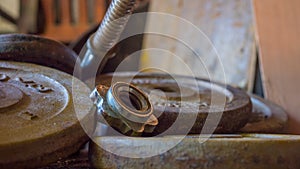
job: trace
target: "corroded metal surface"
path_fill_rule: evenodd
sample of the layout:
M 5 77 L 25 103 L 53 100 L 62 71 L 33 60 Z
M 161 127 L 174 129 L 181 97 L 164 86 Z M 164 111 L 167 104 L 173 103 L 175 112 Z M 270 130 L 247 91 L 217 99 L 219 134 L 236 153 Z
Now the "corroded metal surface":
M 282 132 L 288 121 L 288 117 L 286 113 L 283 109 L 283 108 L 276 104 L 270 101 L 266 100 L 254 95 L 251 95 L 251 99 L 253 107 L 252 114 L 249 119 L 248 123 L 241 130 L 241 132 L 256 133 L 278 133 Z
M 89 139 L 84 130 L 93 132 L 93 120 L 90 120 L 90 127 L 86 126 L 83 130 L 80 124 L 79 120 L 88 120 L 93 117 L 93 113 L 89 111 L 92 104 L 88 96 L 90 90 L 80 81 L 65 73 L 53 69 L 31 64 L 1 61 L 0 64 L 0 74 L 1 74 L 0 85 L 0 168 L 34 168 L 57 160 L 65 157 L 77 151 L 81 145 Z M 76 111 L 80 111 L 83 115 L 78 118 L 73 108 L 75 104 L 78 105 Z M 72 87 L 72 79 L 74 83 Z M 76 97 L 71 97 L 76 94 Z
M 119 81 L 130 83 L 136 86 L 145 92 L 151 95 L 151 101 L 154 107 L 154 115 L 159 119 L 159 124 L 151 135 L 157 135 L 169 129 L 176 120 L 182 107 L 197 107 L 196 113 L 193 109 L 184 109 L 184 116 L 187 123 L 195 121 L 195 123 L 191 128 L 190 133 L 200 133 L 211 107 L 211 90 L 217 91 L 216 97 L 221 96 L 226 98 L 224 110 L 219 123 L 215 131 L 217 133 L 229 133 L 236 132 L 246 124 L 251 113 L 251 104 L 250 99 L 246 93 L 244 92 L 229 86 L 225 86 L 202 79 L 196 79 L 196 85 L 188 82 L 195 79 L 184 76 L 177 76 L 171 77 L 164 74 L 140 74 L 136 75 L 128 73 L 115 73 L 99 76 L 97 77 L 96 84 L 111 86 L 112 83 Z M 180 128 L 176 128 L 167 134 L 184 134 L 186 122 L 184 122 Z M 174 78 L 181 81 L 179 87 Z M 196 118 L 196 120 L 190 118 Z
M 225 135 L 214 136 L 203 143 L 199 143 L 199 136 L 188 136 L 181 141 L 178 145 L 166 152 L 149 158 L 128 158 L 115 155 L 102 149 L 96 144 L 92 142 L 90 145 L 90 160 L 95 168 L 108 168 L 112 169 L 121 168 L 139 169 L 138 168 L 150 169 L 154 168 L 159 169 L 183 169 L 181 168 L 190 169 L 200 168 L 203 169 L 264 169 L 268 168 L 277 169 L 287 168 L 292 169 L 300 169 L 300 163 L 299 159 L 300 153 L 300 136 L 290 135 L 275 135 L 253 134 L 241 135 L 223 136 Z M 114 150 L 123 151 L 130 155 L 132 149 L 137 150 L 141 149 L 141 147 L 152 147 L 152 149 L 163 149 L 166 144 L 175 143 L 181 138 L 177 136 L 169 136 L 167 137 L 161 137 L 140 139 L 129 137 L 100 137 L 94 140 L 103 147 L 113 147 Z M 147 152 L 139 152 L 143 153 Z
M 38 36 L 22 34 L 4 34 L 0 36 L 0 59 L 2 60 L 24 62 L 28 62 L 50 67 L 72 74 L 77 57 L 77 54 L 73 51 L 59 42 Z
M 40 169 L 91 169 L 92 167 L 89 162 L 88 155 L 88 144 L 86 144 L 81 150 L 72 155 L 65 159 L 60 159 L 54 163 L 51 164 L 47 166 L 39 168 Z
M 95 90 L 91 93 L 91 97 L 98 110 L 98 118 L 101 122 L 106 123 L 106 122 L 111 126 L 116 128 L 120 131 L 125 134 L 129 132 L 137 133 L 148 132 L 148 133 L 153 131 L 158 122 L 157 118 L 153 114 L 153 107 L 149 99 L 146 94 L 134 86 L 127 83 L 117 82 L 109 88 L 106 86 L 100 85 L 96 86 Z M 102 114 L 105 120 L 100 119 Z
M 13 105 L 19 102 L 23 97 L 23 93 L 17 88 L 11 85 L 5 84 L 0 83 L 0 108 L 5 108 Z

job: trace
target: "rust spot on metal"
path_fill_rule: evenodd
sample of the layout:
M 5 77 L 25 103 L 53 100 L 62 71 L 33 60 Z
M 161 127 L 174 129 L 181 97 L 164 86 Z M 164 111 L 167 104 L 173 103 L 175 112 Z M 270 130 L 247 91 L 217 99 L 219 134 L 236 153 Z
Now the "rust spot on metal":
M 241 22 L 235 22 L 233 25 L 233 26 L 238 27 L 243 27 L 244 24 Z
M 219 11 L 215 13 L 214 13 L 212 17 L 214 19 L 215 19 L 221 16 L 222 13 Z
M 19 117 L 20 117 L 26 120 L 34 120 L 38 118 L 38 116 L 28 111 L 26 111 L 21 113 L 20 112 Z
M 178 8 L 182 8 L 184 5 L 184 0 L 179 0 L 178 3 Z

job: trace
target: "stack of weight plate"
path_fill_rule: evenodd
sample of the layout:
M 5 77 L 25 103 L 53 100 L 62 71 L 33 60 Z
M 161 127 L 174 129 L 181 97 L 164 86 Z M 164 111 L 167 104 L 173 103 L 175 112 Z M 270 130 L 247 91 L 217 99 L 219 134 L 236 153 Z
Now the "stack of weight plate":
M 287 135 L 277 134 L 282 132 L 287 121 L 287 116 L 283 109 L 277 105 L 253 95 L 249 95 L 238 89 L 217 83 L 212 83 L 203 79 L 194 79 L 195 83 L 190 83 L 191 77 L 158 74 L 136 73 L 116 73 L 99 76 L 96 80 L 96 84 L 103 85 L 109 87 L 116 82 L 120 81 L 130 83 L 136 86 L 148 94 L 154 107 L 154 114 L 158 119 L 158 124 L 152 133 L 143 133 L 141 137 L 131 137 L 116 134 L 122 130 L 117 129 L 123 125 L 115 125 L 111 117 L 105 117 L 106 122 L 113 128 L 109 127 L 104 134 L 101 124 L 103 121 L 97 123 L 96 133 L 90 143 L 90 160 L 95 168 L 200 168 L 215 169 L 236 168 L 234 169 L 247 168 L 251 169 L 256 168 L 262 169 L 265 168 L 291 168 L 296 169 L 300 168 L 300 162 L 298 159 L 300 156 L 300 136 L 294 135 Z M 225 96 L 225 105 L 219 120 L 216 126 L 205 126 L 205 122 L 211 113 L 219 113 L 210 111 L 211 96 L 212 90 L 215 90 L 217 94 Z M 178 117 L 186 117 L 185 122 L 181 123 L 179 127 L 172 128 Z M 179 108 L 190 106 L 197 106 L 197 112 L 185 108 L 183 112 Z M 209 127 L 212 127 L 214 132 L 211 136 Z M 190 127 L 190 131 L 186 132 L 186 127 Z M 153 92 L 153 90 L 158 90 L 162 92 Z M 200 102 L 196 101 L 200 98 Z
M 0 67 L 0 168 L 37 168 L 62 159 L 78 151 L 83 144 L 91 138 L 89 150 L 89 159 L 94 168 L 207 168 L 211 169 L 224 168 L 291 168 L 296 169 L 300 168 L 299 154 L 300 137 L 293 135 L 267 134 L 248 134 L 252 133 L 280 133 L 287 121 L 287 117 L 285 113 L 279 106 L 255 96 L 249 96 L 238 89 L 217 83 L 212 83 L 203 79 L 193 79 L 197 84 L 190 84 L 191 77 L 179 76 L 172 76 L 160 74 L 144 74 L 118 73 L 98 76 L 96 80 L 96 85 L 105 85 L 109 87 L 114 83 L 119 81 L 130 83 L 151 96 L 151 102 L 154 108 L 154 114 L 158 120 L 158 124 L 152 133 L 142 133 L 142 137 L 112 136 L 107 129 L 106 135 L 98 135 L 99 131 L 97 127 L 103 124 L 96 121 L 93 103 L 89 97 L 92 90 L 79 80 L 65 73 L 49 68 L 32 64 L 15 62 L 1 61 Z M 221 113 L 209 111 L 211 100 L 210 96 L 211 90 L 216 90 L 216 96 L 225 96 L 225 105 L 217 125 L 212 127 L 215 134 L 209 135 L 210 127 L 204 127 L 207 119 L 211 113 Z M 180 115 L 187 121 L 176 128 L 172 127 Z M 187 107 L 183 113 L 179 111 L 181 107 Z M 119 127 L 115 125 L 111 130 L 117 131 Z M 193 111 L 189 107 L 197 107 L 197 112 Z M 181 81 L 180 87 L 174 79 Z M 159 92 L 150 92 L 154 90 Z

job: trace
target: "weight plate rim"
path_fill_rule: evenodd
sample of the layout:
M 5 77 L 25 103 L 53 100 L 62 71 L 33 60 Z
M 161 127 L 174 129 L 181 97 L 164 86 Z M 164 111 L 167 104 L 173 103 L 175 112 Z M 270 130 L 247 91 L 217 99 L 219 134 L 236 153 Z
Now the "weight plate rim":
M 218 85 L 216 86 L 224 87 L 228 90 L 233 94 L 233 101 L 226 106 L 224 108 L 221 119 L 213 133 L 227 133 L 239 131 L 248 121 L 249 116 L 251 115 L 252 105 L 250 98 L 246 92 L 242 91 L 231 86 L 212 81 L 202 78 L 196 78 L 196 80 L 204 81 L 208 83 L 212 83 Z M 126 79 L 126 78 L 135 76 L 137 79 L 150 78 L 154 78 L 152 77 L 158 78 L 171 77 L 167 74 L 157 73 L 141 73 L 137 74 L 133 72 L 117 72 L 113 73 L 110 73 L 97 76 L 95 80 L 96 84 L 107 85 L 108 82 L 110 86 L 111 77 L 114 77 L 122 79 L 122 78 Z M 154 130 L 154 131 L 150 136 L 157 135 L 167 130 L 171 126 L 161 126 L 162 122 L 167 124 L 172 123 L 177 119 L 178 112 L 170 111 L 165 109 L 163 114 L 170 113 L 167 118 L 162 116 L 158 117 L 159 122 L 158 126 Z M 197 113 L 197 118 L 194 124 L 188 134 L 193 134 L 200 133 L 204 124 L 203 120 L 209 115 L 209 111 Z M 186 78 L 192 78 L 184 75 L 172 75 L 173 77 Z M 228 123 L 229 115 L 231 119 L 238 121 L 235 123 Z M 179 131 L 171 131 L 179 134 L 185 134 L 181 132 L 183 131 L 177 130 Z M 193 116 L 196 114 L 187 113 Z M 153 106 L 155 111 L 157 106 Z M 132 83 L 138 87 L 138 84 Z M 90 79 L 88 83 L 90 83 L 92 79 Z
M 254 110 L 257 105 L 257 103 L 253 103 L 253 101 L 258 102 L 267 108 L 268 108 L 271 114 L 270 117 L 261 121 L 251 123 L 247 123 L 240 131 L 242 132 L 261 133 L 278 133 L 283 132 L 287 124 L 288 120 L 288 116 L 285 110 L 280 106 L 273 102 L 269 100 L 264 99 L 254 94 L 249 94 L 250 98 L 251 97 L 252 104 Z M 262 110 L 259 106 L 255 109 L 258 109 L 264 112 L 266 111 Z M 268 113 L 263 113 L 266 114 Z
M 107 78 L 114 76 L 119 76 L 122 78 L 126 78 L 124 77 L 129 76 L 131 77 L 137 74 L 134 72 L 117 72 L 115 73 L 111 73 L 103 74 L 97 77 L 97 79 L 101 79 L 103 81 Z M 240 89 L 235 88 L 229 85 L 225 85 L 218 82 L 212 81 L 209 80 L 204 78 L 196 77 L 195 79 L 197 80 L 204 81 L 208 83 L 212 83 L 222 87 L 226 86 L 226 89 L 235 94 L 239 93 Z M 136 76 L 137 77 L 141 78 L 139 77 L 145 78 L 153 76 L 162 77 L 160 78 L 164 77 L 165 74 L 161 73 L 141 73 Z M 173 77 L 184 78 L 191 78 L 188 76 L 182 75 L 172 74 Z M 236 109 L 225 107 L 225 109 L 224 113 L 227 112 L 235 110 Z M 246 97 L 242 98 L 250 101 L 250 96 L 246 95 L 243 95 Z M 245 103 L 238 107 L 243 107 L 249 104 L 248 102 L 246 103 Z M 98 85 L 98 82 L 101 80 L 96 80 L 96 84 Z M 233 99 L 233 101 L 236 101 L 236 99 Z M 132 83 L 132 84 L 136 85 L 133 83 Z
M 79 124 L 76 114 L 72 105 L 74 104 L 73 101 L 71 91 L 72 93 L 72 88 L 66 87 L 66 82 L 60 82 L 59 81 L 56 77 L 51 77 L 50 71 L 51 72 L 57 72 L 59 73 L 55 76 L 62 77 L 68 77 L 70 82 L 71 83 L 72 83 L 73 77 L 63 72 L 58 71 L 54 69 L 37 65 L 28 63 L 24 63 L 9 61 L 2 61 L 1 59 L 0 64 L 5 63 L 5 67 L 9 68 L 18 69 L 22 68 L 22 70 L 28 72 L 41 74 L 41 71 L 39 70 L 43 69 L 49 73 L 42 74 L 43 76 L 44 75 L 59 82 L 62 86 L 67 90 L 69 96 L 69 100 L 68 104 L 63 111 L 56 116 L 52 118 L 45 120 L 40 121 L 34 125 L 26 126 L 26 129 L 30 129 L 32 132 L 41 130 L 35 126 L 38 126 L 46 122 L 48 126 L 52 128 L 48 131 L 47 132 L 49 136 L 54 135 L 58 133 L 62 130 L 58 130 L 63 126 L 55 125 L 50 124 L 53 123 L 59 123 L 65 122 L 59 118 L 64 114 L 70 114 L 73 108 L 74 114 L 74 116 L 70 116 L 70 118 L 68 122 L 70 121 L 73 123 L 68 123 L 66 127 L 64 128 L 68 128 L 68 126 L 75 126 Z M 7 144 L 12 144 L 9 142 L 5 142 L 4 140 L 0 139 L 0 145 Z M 21 130 L 17 130 L 14 134 L 24 135 Z M 47 135 L 43 135 L 37 134 L 35 138 L 37 139 L 43 137 Z M 3 134 L 12 134 L 9 132 L 7 132 Z M 18 141 L 15 142 L 18 143 Z M 28 67 L 25 66 L 27 65 Z
M 37 133 L 26 137 L 22 130 L 14 131 L 14 134 L 21 134 L 16 138 L 9 139 L 4 140 L 0 139 L 0 151 L 3 157 L 0 161 L 1 165 L 7 165 L 13 160 L 18 163 L 24 164 L 24 166 L 39 165 L 43 165 L 65 157 L 75 152 L 75 146 L 73 151 L 66 152 L 62 152 L 63 155 L 58 157 L 56 153 L 65 146 L 69 146 L 73 144 L 82 144 L 88 140 L 89 138 L 81 125 L 80 120 L 88 118 L 92 115 L 89 108 L 92 104 L 83 106 L 79 109 L 87 112 L 84 117 L 79 118 L 73 106 L 74 102 L 73 99 L 77 99 L 72 97 L 72 84 L 74 80 L 79 83 L 80 87 L 83 87 L 86 91 L 90 92 L 90 90 L 84 83 L 68 74 L 51 68 L 29 63 L 23 63 L 11 61 L 6 61 L 0 60 L 1 66 L 2 68 L 20 69 L 34 73 L 38 73 L 46 76 L 58 82 L 68 91 L 69 99 L 68 105 L 57 115 L 52 118 L 45 120 L 43 120 L 33 125 L 24 127 L 29 131 L 37 131 Z M 41 159 L 37 158 L 36 164 L 26 164 L 26 161 L 31 159 L 33 156 L 39 157 L 47 152 L 49 156 L 44 157 Z M 35 126 L 39 126 L 42 122 L 47 124 L 43 126 L 49 128 L 46 132 Z M 28 152 L 24 152 L 20 146 L 24 146 L 26 150 L 31 150 Z M 40 147 L 35 149 L 31 149 L 35 144 Z M 44 152 L 39 150 L 44 146 Z M 2 152 L 11 152 L 4 155 Z M 94 127 L 92 122 L 90 127 Z M 62 80 L 56 79 L 58 78 L 62 78 Z M 57 123 L 57 125 L 53 125 L 53 123 Z M 52 75 L 54 71 L 56 74 Z M 27 155 L 27 157 L 21 157 Z M 68 118 L 67 121 L 64 119 Z M 9 158 L 12 160 L 7 160 Z

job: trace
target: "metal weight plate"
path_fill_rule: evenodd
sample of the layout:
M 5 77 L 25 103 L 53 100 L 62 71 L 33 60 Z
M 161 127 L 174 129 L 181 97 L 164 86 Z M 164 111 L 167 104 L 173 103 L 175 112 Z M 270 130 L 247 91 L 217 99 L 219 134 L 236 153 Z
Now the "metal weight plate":
M 81 126 L 79 120 L 89 120 L 93 114 L 89 112 L 92 104 L 88 96 L 90 92 L 89 88 L 84 84 L 78 80 L 67 74 L 53 69 L 32 64 L 24 63 L 0 61 L 0 168 L 35 168 L 55 161 L 61 158 L 64 158 L 78 150 L 82 144 L 88 140 L 86 133 Z M 75 103 L 78 109 L 84 116 L 78 118 L 74 110 Z M 85 126 L 86 131 L 93 129 L 92 119 L 89 128 Z M 71 97 L 76 93 L 76 97 Z M 72 79 L 74 83 L 72 87 Z
M 72 74 L 75 64 L 77 57 L 76 53 L 61 43 L 60 42 L 38 36 L 34 35 L 20 34 L 0 34 L 0 60 L 24 62 L 32 63 L 45 66 L 50 67 Z
M 144 147 L 151 147 L 156 150 L 164 149 L 165 145 L 176 143 L 182 137 L 174 136 L 150 138 L 116 137 L 97 137 L 94 141 L 98 143 L 90 142 L 90 158 L 92 165 L 96 168 L 129 168 L 134 169 L 143 167 L 144 169 L 161 168 L 167 168 L 178 169 L 187 168 L 192 169 L 196 168 L 207 169 L 264 169 L 268 168 L 277 169 L 281 169 L 285 168 L 292 169 L 300 169 L 300 163 L 299 159 L 300 155 L 300 136 L 292 135 L 251 134 L 247 135 L 214 135 L 203 143 L 199 143 L 199 136 L 187 136 L 178 144 L 173 148 L 164 153 L 147 158 L 129 158 L 118 156 L 99 147 L 97 144 L 101 144 L 101 147 L 112 147 L 117 151 L 124 151 L 129 155 L 135 153 L 144 153 L 141 148 Z
M 270 101 L 266 100 L 254 95 L 249 95 L 251 96 L 251 100 L 253 107 L 252 114 L 249 119 L 248 123 L 240 130 L 241 132 L 250 133 L 278 133 L 282 132 L 288 120 L 288 117 L 285 111 L 278 105 Z
M 151 101 L 154 107 L 154 114 L 158 119 L 159 123 L 151 134 L 151 136 L 162 133 L 168 129 L 175 122 L 180 110 L 181 106 L 188 106 L 192 104 L 198 108 L 196 121 L 189 133 L 200 133 L 208 114 L 210 106 L 211 93 L 210 82 L 203 79 L 196 79 L 196 86 L 189 84 L 190 77 L 182 76 L 171 76 L 164 74 L 151 74 L 143 73 L 136 75 L 129 73 L 113 73 L 115 74 L 110 74 L 98 76 L 96 80 L 96 85 L 102 85 L 111 86 L 111 81 L 113 77 L 114 82 L 119 81 L 124 81 L 132 84 L 149 94 L 150 91 L 154 89 L 162 91 L 169 100 L 157 97 L 159 99 L 152 99 Z M 222 84 L 213 83 L 213 90 L 219 91 L 217 93 L 226 97 L 226 101 L 222 117 L 214 133 L 232 133 L 237 131 L 246 124 L 251 113 L 252 106 L 249 96 L 244 92 L 229 86 L 224 87 Z M 183 123 L 181 127 L 170 132 L 173 134 L 187 134 L 184 133 L 186 129 Z M 194 116 L 195 112 L 183 112 L 185 117 Z M 181 94 L 176 80 L 179 79 L 183 82 L 183 86 L 181 86 Z M 180 102 L 183 97 L 184 101 Z M 177 78 L 175 81 L 173 77 Z M 200 102 L 198 101 L 200 96 Z

